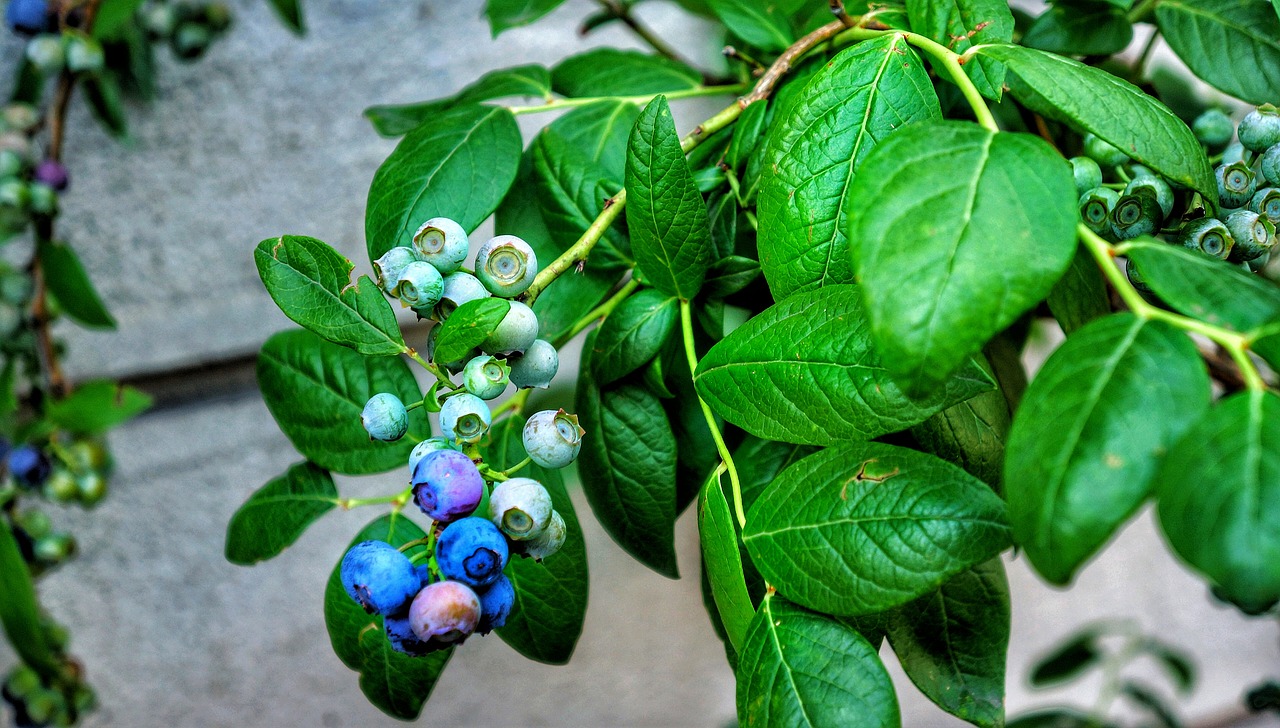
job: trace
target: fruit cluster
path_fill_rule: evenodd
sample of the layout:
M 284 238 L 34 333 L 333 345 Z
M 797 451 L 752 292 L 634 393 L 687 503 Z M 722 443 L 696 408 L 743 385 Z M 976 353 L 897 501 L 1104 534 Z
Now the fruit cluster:
M 75 552 L 75 541 L 69 534 L 52 531 L 49 515 L 35 508 L 16 509 L 19 494 L 42 495 L 47 501 L 63 504 L 77 503 L 86 508 L 94 507 L 106 494 L 111 464 L 107 450 L 98 441 L 86 439 L 72 440 L 65 443 L 50 439 L 43 449 L 32 444 L 12 445 L 0 436 L 0 505 L 10 509 L 10 519 L 16 541 L 33 574 L 37 575 L 61 563 Z
M 16 102 L 6 105 L 0 113 L 0 238 L 8 238 L 20 232 L 35 218 L 54 216 L 58 207 L 58 194 L 69 186 L 69 177 L 66 167 L 54 159 L 41 159 L 32 137 L 40 130 L 42 120 L 36 108 L 26 103 Z M 5 319 L 0 315 L 0 330 L 4 327 Z
M 228 30 L 232 21 L 231 9 L 225 4 L 216 2 L 201 4 L 160 0 L 152 2 L 141 10 L 139 18 L 142 26 L 154 42 L 167 42 L 175 57 L 184 61 L 192 61 L 201 57 L 217 37 Z
M 67 689 L 56 689 L 45 684 L 36 670 L 26 665 L 20 665 L 11 670 L 0 689 L 0 695 L 14 710 L 14 726 L 57 726 L 62 727 L 75 725 L 79 716 L 93 709 L 96 703 L 96 697 L 93 689 L 79 680 Z M 69 636 L 66 629 L 56 624 L 47 623 L 43 625 L 46 638 L 57 651 L 64 653 Z
M 1080 213 L 1085 224 L 1107 240 L 1118 241 L 1145 235 L 1162 235 L 1167 242 L 1238 264 L 1244 271 L 1259 272 L 1270 262 L 1280 224 L 1280 114 L 1273 105 L 1260 106 L 1245 117 L 1237 129 L 1225 112 L 1209 109 L 1193 122 L 1193 131 L 1218 163 L 1214 170 L 1221 209 L 1210 217 L 1198 195 L 1182 193 L 1149 169 L 1131 163 L 1124 152 L 1091 135 L 1085 137 L 1085 156 L 1071 159 L 1080 196 Z M 1150 292 L 1132 266 L 1128 271 L 1131 282 L 1143 293 Z M 1103 182 L 1103 168 L 1113 169 L 1120 181 L 1111 184 Z M 1231 141 L 1237 133 L 1239 141 Z

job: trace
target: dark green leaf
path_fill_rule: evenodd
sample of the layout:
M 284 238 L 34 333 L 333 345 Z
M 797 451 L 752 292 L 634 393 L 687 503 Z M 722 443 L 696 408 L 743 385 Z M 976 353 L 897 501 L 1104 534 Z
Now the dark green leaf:
M 942 410 L 910 430 L 918 442 L 921 449 L 962 467 L 969 473 L 995 488 L 999 488 L 1003 468 L 1005 447 L 1011 420 L 1010 410 L 1004 393 L 996 388 Z
M 14 415 L 17 411 L 19 405 L 15 386 L 17 358 L 8 358 L 0 372 L 0 434 L 8 436 L 12 439 L 13 427 L 17 424 Z
M 1188 695 L 1194 687 L 1196 679 L 1196 669 L 1191 655 L 1177 648 L 1154 639 L 1145 639 L 1140 644 L 1142 651 L 1152 657 L 1161 664 L 1172 679 L 1177 690 L 1184 695 Z
M 404 360 L 390 357 L 368 358 L 301 329 L 277 333 L 265 342 L 258 358 L 257 379 L 266 404 L 285 435 L 303 455 L 325 469 L 347 474 L 380 473 L 405 464 L 414 438 L 391 442 L 372 441 L 361 423 L 361 414 L 369 398 L 380 392 L 391 392 L 406 404 L 422 400 L 422 393 Z M 430 428 L 423 407 L 409 412 L 409 433 L 418 438 L 430 437 Z
M 610 48 L 600 48 L 566 58 L 551 70 L 552 87 L 557 93 L 573 98 L 603 96 L 608 97 L 637 96 L 697 88 L 701 83 L 700 75 L 691 68 L 669 59 L 636 51 Z
M 1133 37 L 1133 29 L 1124 9 L 1108 1 L 1076 0 L 1052 5 L 1038 17 L 1020 40 L 1023 45 L 1041 50 L 1064 55 L 1108 55 L 1117 53 L 1127 47 Z
M 95 118 L 107 133 L 114 137 L 121 138 L 127 135 L 127 120 L 125 116 L 119 81 L 114 72 L 107 70 L 98 74 L 86 76 L 82 84 L 86 100 Z
M 739 209 L 737 201 L 731 193 L 710 198 L 708 202 L 709 217 L 711 221 L 711 234 L 716 253 L 714 257 L 720 260 L 733 255 L 736 249 Z
M 1154 242 L 1138 241 L 1127 244 L 1125 255 L 1137 265 L 1143 279 L 1159 297 L 1179 312 L 1214 325 L 1223 326 L 1242 332 L 1250 332 L 1272 323 L 1280 322 L 1280 287 L 1256 275 L 1249 274 L 1230 264 L 1181 247 Z
M 335 654 L 350 668 L 360 673 L 359 686 L 366 697 L 375 707 L 400 720 L 416 720 L 452 653 L 452 648 L 420 657 L 413 657 L 394 651 L 385 635 L 381 616 L 368 614 L 348 596 L 340 581 L 340 557 L 327 582 L 324 599 L 325 622 Z M 398 547 L 410 541 L 423 538 L 426 533 L 409 519 L 395 512 L 380 517 L 368 525 L 352 540 L 350 546 L 368 540 L 381 540 Z M 424 549 L 421 545 L 405 552 L 412 556 Z
M 92 32 L 93 37 L 100 40 L 113 40 L 122 36 L 127 25 L 133 22 L 135 14 L 143 4 L 145 0 L 103 0 L 98 7 L 95 17 Z
M 34 105 L 40 104 L 44 93 L 46 79 L 24 55 L 17 65 L 16 74 L 10 97 L 10 101 L 28 103 Z
M 423 221 L 438 216 L 450 217 L 467 230 L 473 230 L 494 211 L 515 178 L 521 150 L 521 136 L 513 116 L 504 107 L 464 106 L 440 114 L 432 122 L 408 133 L 378 169 L 371 183 L 366 209 L 366 244 L 371 262 L 394 246 L 411 244 L 412 237 Z
M 1182 724 L 1172 707 L 1168 705 L 1160 695 L 1150 688 L 1138 682 L 1127 680 L 1121 684 L 1121 693 L 1143 709 L 1157 721 L 1153 728 L 1182 728 Z
M 742 492 L 745 510 L 749 510 L 762 492 L 782 470 L 801 459 L 817 451 L 813 446 L 794 444 L 763 439 L 748 435 L 732 454 L 740 475 Z
M 550 96 L 551 88 L 550 73 L 544 66 L 533 64 L 496 70 L 488 73 L 452 96 L 424 102 L 396 105 L 380 105 L 367 108 L 363 114 L 372 124 L 376 132 L 385 137 L 401 136 L 448 109 L 506 97 L 526 97 L 545 98 Z
M 724 25 L 734 34 L 753 46 L 762 50 L 776 52 L 783 51 L 794 42 L 795 36 L 791 28 L 790 19 L 799 3 L 764 0 L 707 0 L 707 4 Z
M 674 330 L 678 317 L 678 300 L 653 289 L 642 289 L 625 300 L 607 316 L 600 326 L 594 341 L 594 347 L 590 358 L 594 375 L 599 384 L 607 385 L 634 371 L 657 355 Z
M 305 34 L 305 22 L 301 0 L 268 0 L 283 24 L 298 36 Z
M 1069 164 L 1045 141 L 1026 134 L 994 133 L 970 123 L 950 121 L 909 125 L 875 148 L 854 179 L 846 208 L 855 270 L 861 282 L 874 339 L 886 368 L 907 391 L 917 393 L 934 389 L 993 337 L 1046 297 L 1071 262 L 1076 247 L 1077 197 Z M 1009 259 L 1017 265 L 992 264 Z
M 611 181 L 607 172 L 590 158 L 579 142 L 566 140 L 554 127 L 541 132 L 531 145 L 532 179 L 543 219 L 552 241 L 558 250 L 566 250 L 577 242 L 603 210 L 607 201 L 621 189 L 621 185 Z M 619 274 L 633 266 L 627 234 L 619 228 L 610 226 L 593 249 L 583 269 L 616 280 Z
M 530 24 L 536 21 L 562 4 L 565 0 L 487 0 L 484 13 L 489 20 L 492 36 L 495 38 L 505 30 Z
M 746 583 L 736 528 L 720 482 L 720 474 L 717 470 L 706 482 L 699 497 L 698 519 L 704 566 L 717 609 L 730 643 L 735 651 L 742 651 L 747 632 L 755 611 Z
M 433 358 L 437 363 L 454 362 L 466 357 L 486 340 L 506 316 L 510 308 L 510 303 L 507 299 L 491 297 L 466 302 L 459 306 L 441 326 L 436 338 Z
M 1156 16 L 1160 30 L 1168 44 L 1196 75 L 1221 91 L 1252 104 L 1275 103 L 1280 97 L 1280 20 L 1275 9 L 1258 0 L 1170 0 L 1156 5 Z
M 1077 249 L 1076 254 L 1066 272 L 1049 293 L 1046 302 L 1065 334 L 1069 335 L 1092 320 L 1104 316 L 1110 312 L 1110 303 L 1105 282 L 1100 271 L 1091 254 L 1082 247 Z
M 1031 685 L 1041 687 L 1062 683 L 1075 679 L 1092 666 L 1097 664 L 1104 655 L 1099 648 L 1097 640 L 1099 633 L 1095 628 L 1086 627 L 1061 644 L 1056 648 L 1036 661 L 1031 670 L 1029 678 Z
M 1092 715 L 1080 712 L 1071 708 L 1060 708 L 1040 711 L 1033 714 L 1021 717 L 1008 723 L 1006 728 L 1115 728 L 1115 724 L 1107 723 L 1101 723 Z
M 274 478 L 259 489 L 238 509 L 228 524 L 224 550 L 225 559 L 235 564 L 250 565 L 276 556 L 295 541 L 309 525 L 339 504 L 338 492 L 329 473 L 309 461 L 292 465 L 284 475 Z
M 803 97 L 773 122 L 765 143 L 763 166 L 757 200 L 759 220 L 759 257 L 774 298 L 832 283 L 852 283 L 854 279 L 848 251 L 846 208 L 855 170 L 879 143 L 904 124 L 941 118 L 937 98 L 923 65 L 901 35 L 891 35 L 863 42 L 838 54 L 806 85 Z
M 648 283 L 668 294 L 690 301 L 698 293 L 713 256 L 707 208 L 693 180 L 665 97 L 659 96 L 646 106 L 632 130 L 628 146 L 626 173 L 627 204 L 625 212 L 632 239 L 633 252 L 640 272 Z
M 24 662 L 36 669 L 47 678 L 59 674 L 59 665 L 52 648 L 48 643 L 41 623 L 40 610 L 30 572 L 12 532 L 8 518 L 0 517 L 0 592 L 5 595 L 0 601 L 0 622 L 12 648 Z
M 759 101 L 749 105 L 744 109 L 733 127 L 733 136 L 725 155 L 724 162 L 731 168 L 736 169 L 745 164 L 750 155 L 759 144 L 767 123 L 767 102 Z
M 753 259 L 735 255 L 729 255 L 722 258 L 710 267 L 701 293 L 708 298 L 722 298 L 735 294 L 750 285 L 761 273 L 760 264 Z
M 68 397 L 47 403 L 45 415 L 49 421 L 72 433 L 91 435 L 99 435 L 147 410 L 152 404 L 151 397 L 139 390 L 108 380 L 97 380 L 81 383 Z
M 1168 543 L 1188 564 L 1215 585 L 1218 593 L 1251 614 L 1267 608 L 1280 599 L 1280 489 L 1280 451 L 1274 444 L 1280 441 L 1280 395 L 1250 389 L 1225 398 L 1199 420 L 1172 446 L 1155 479 L 1159 520 Z
M 1012 93 L 1026 106 L 1043 116 L 1069 123 L 1106 141 L 1169 180 L 1198 191 L 1212 204 L 1217 204 L 1217 187 L 1209 164 L 1198 142 L 1187 126 L 1165 106 L 1136 87 L 1104 71 L 1061 56 L 1012 45 L 990 45 L 975 52 L 1004 62 L 1012 77 L 1009 82 Z
M 560 551 L 541 562 L 515 556 L 505 571 L 516 588 L 516 602 L 505 625 L 497 630 L 499 637 L 518 652 L 530 659 L 549 664 L 563 664 L 569 661 L 581 633 L 588 596 L 588 564 L 582 530 L 559 471 L 531 464 L 520 475 L 539 481 L 550 493 L 554 509 L 564 518 L 567 532 L 565 544 Z M 515 465 L 526 457 L 521 435 L 525 419 L 514 415 L 498 421 L 490 431 L 488 445 L 481 449 L 485 462 L 495 469 L 505 469 Z
M 107 310 L 73 249 L 67 245 L 48 241 L 39 243 L 37 250 L 48 290 L 52 293 L 64 312 L 83 325 L 93 328 L 115 329 L 117 323 Z
M 898 705 L 891 680 L 873 647 L 857 630 L 835 619 L 798 608 L 777 595 L 766 596 L 750 625 L 740 656 L 737 685 L 738 720 L 746 728 L 790 728 L 794 726 L 840 726 L 844 728 L 882 728 L 901 725 Z
M 606 174 L 609 181 L 614 183 L 614 189 L 621 189 L 624 180 L 627 143 L 631 130 L 639 113 L 639 107 L 629 102 L 617 100 L 606 100 L 593 103 L 574 109 L 552 122 L 547 128 L 553 131 L 571 147 L 598 165 Z
M 827 448 L 785 469 L 751 507 L 743 537 L 754 563 L 768 582 L 793 601 L 825 613 L 853 616 L 877 613 L 923 596 L 960 572 L 992 557 L 1010 543 L 1003 502 L 985 485 L 952 464 L 923 453 L 880 443 L 854 443 Z
M 978 726 L 1004 726 L 1005 671 L 1011 621 L 1008 585 L 1001 559 L 995 558 L 959 573 L 934 591 L 891 613 L 887 623 L 888 638 L 907 675 L 922 692 L 945 711 Z
M 377 285 L 365 275 L 356 282 L 351 281 L 352 263 L 324 242 L 313 238 L 300 236 L 282 236 L 264 240 L 256 247 L 254 255 L 258 271 L 268 292 L 279 307 L 290 319 L 328 340 L 368 355 L 392 355 L 404 353 L 407 349 L 393 311 Z
M 1014 537 L 1041 576 L 1056 584 L 1068 583 L 1082 563 L 1100 548 L 1146 499 L 1162 456 L 1209 405 L 1209 379 L 1192 341 L 1172 326 L 1125 313 L 1097 320 L 1072 335 L 1044 364 L 1026 392 L 1010 432 L 1005 463 L 1004 486 Z
M 961 54 L 975 44 L 1011 42 L 1015 22 L 1008 5 L 1002 0 L 905 0 L 911 29 L 936 41 Z M 1005 70 L 1000 63 L 987 59 L 978 58 L 967 61 L 963 68 L 982 95 L 995 100 L 1000 100 L 1005 80 Z

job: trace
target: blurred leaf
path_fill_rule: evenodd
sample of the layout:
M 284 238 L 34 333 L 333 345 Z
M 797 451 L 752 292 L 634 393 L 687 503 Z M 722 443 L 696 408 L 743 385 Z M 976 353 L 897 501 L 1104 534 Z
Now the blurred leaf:
M 499 34 L 509 29 L 533 23 L 562 4 L 565 0 L 487 0 L 484 13 L 489 20 L 492 35 L 495 39 Z
M 105 307 L 74 250 L 66 244 L 42 240 L 36 249 L 45 277 L 46 285 L 64 312 L 83 325 L 91 328 L 114 329 L 117 323 Z
M 151 397 L 137 389 L 108 380 L 98 380 L 81 383 L 68 397 L 47 403 L 45 414 L 48 420 L 73 433 L 92 435 L 99 435 L 132 418 L 149 408 L 152 403 Z
M 16 542 L 7 517 L 0 517 L 0 592 L 5 596 L 0 601 L 0 621 L 11 645 L 22 661 L 33 667 L 47 679 L 57 675 L 61 669 L 52 648 L 48 643 L 41 623 L 40 610 L 30 572 Z
M 1099 662 L 1103 655 L 1098 644 L 1099 631 L 1095 628 L 1085 627 L 1047 654 L 1041 657 L 1033 664 L 1029 678 L 1032 686 L 1043 687 L 1066 682 L 1077 678 L 1085 671 Z
M 302 4 L 301 0 L 268 0 L 283 24 L 294 33 L 300 36 L 306 33 Z

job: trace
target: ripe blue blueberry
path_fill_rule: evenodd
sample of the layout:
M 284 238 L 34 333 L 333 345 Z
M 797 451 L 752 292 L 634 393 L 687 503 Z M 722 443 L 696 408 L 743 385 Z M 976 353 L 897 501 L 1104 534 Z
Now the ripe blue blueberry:
M 1110 236 L 1110 214 L 1119 200 L 1120 194 L 1115 190 L 1103 187 L 1097 187 L 1083 194 L 1079 201 L 1079 208 L 1082 221 L 1092 230 L 1097 233 Z
M 443 276 L 452 273 L 460 268 L 467 255 L 469 248 L 469 241 L 466 231 L 456 222 L 446 217 L 437 217 L 426 221 L 413 235 L 413 245 L 422 260 L 432 263 Z
M 511 612 L 515 602 L 515 588 L 509 578 L 501 574 L 498 579 L 487 587 L 477 590 L 477 594 L 480 600 L 481 608 L 480 620 L 477 625 L 476 631 L 481 634 L 486 634 L 496 628 L 504 626 L 507 619 Z
M 1209 109 L 1201 114 L 1193 121 L 1192 130 L 1197 139 L 1208 148 L 1215 149 L 1223 147 L 1229 143 L 1235 131 L 1235 125 L 1227 114 L 1218 109 Z
M 1259 189 L 1249 203 L 1249 209 L 1263 216 L 1275 225 L 1280 226 L 1280 188 L 1270 187 Z
M 1221 205 L 1226 208 L 1238 208 L 1247 204 L 1255 191 L 1256 187 L 1254 174 L 1248 165 L 1243 162 L 1221 165 L 1214 169 Z
M 1122 196 L 1111 213 L 1110 225 L 1112 234 L 1116 240 L 1125 240 L 1154 233 L 1158 228 L 1163 217 L 1155 195 L 1143 188 L 1136 193 Z
M 1085 155 L 1095 160 L 1103 167 L 1116 167 L 1130 160 L 1125 152 L 1093 134 L 1089 133 L 1085 135 L 1083 142 Z
M 546 389 L 554 378 L 558 370 L 558 354 L 555 348 L 550 342 L 537 338 L 525 351 L 522 355 L 514 355 L 507 360 L 511 367 L 510 382 L 520 388 L 537 388 Z
M 454 450 L 458 449 L 444 437 L 431 437 L 417 444 L 411 452 L 408 461 L 408 467 L 411 474 L 415 471 L 417 464 L 427 455 L 432 452 L 439 450 Z
M 1274 145 L 1280 144 L 1280 110 L 1270 104 L 1263 104 L 1247 115 L 1241 122 L 1238 128 L 1239 140 L 1244 147 L 1255 152 L 1262 152 Z
M 531 478 L 512 478 L 497 485 L 491 494 L 489 504 L 489 519 L 510 538 L 517 541 L 532 539 L 542 533 L 550 523 L 553 509 L 550 496 L 541 484 Z
M 387 639 L 393 650 L 414 657 L 422 656 L 443 648 L 445 645 L 422 640 L 412 631 L 408 614 L 388 616 L 384 618 L 384 627 Z
M 529 306 L 517 301 L 512 301 L 507 314 L 485 341 L 481 345 L 481 349 L 486 353 L 505 356 L 526 351 L 537 338 L 539 327 L 537 316 Z
M 386 294 L 396 296 L 396 288 L 404 268 L 410 264 L 419 260 L 417 255 L 412 248 L 401 246 L 390 249 L 377 260 L 373 264 L 377 284 Z
M 420 575 L 407 557 L 393 546 L 383 541 L 370 540 L 356 544 L 344 555 L 340 568 L 340 579 L 348 595 L 370 613 L 389 615 L 402 612 L 422 587 Z
M 538 271 L 537 259 L 533 249 L 521 238 L 511 235 L 500 235 L 486 242 L 478 251 L 476 261 L 476 276 L 490 292 L 497 296 L 511 298 L 524 292 L 532 283 Z
M 397 441 L 406 434 L 408 426 L 408 418 L 405 406 L 395 394 L 385 392 L 376 394 L 368 400 L 361 414 L 362 425 L 372 439 L 384 441 Z
M 1155 198 L 1159 206 L 1161 214 L 1161 219 L 1166 218 L 1171 214 L 1174 202 L 1174 194 L 1169 184 L 1161 178 L 1152 174 L 1141 174 L 1134 177 L 1126 186 L 1124 190 L 1124 195 L 1133 195 L 1142 190 L 1149 191 Z
M 1280 187 L 1280 144 L 1276 144 L 1268 148 L 1261 158 L 1260 163 L 1261 174 L 1267 184 L 1273 187 Z
M 436 561 L 442 575 L 447 579 L 458 581 L 473 587 L 485 586 L 497 580 L 509 560 L 509 548 L 506 539 L 498 528 L 487 519 L 478 517 L 466 517 L 449 524 L 440 534 L 435 551 Z
M 1068 159 L 1072 168 L 1077 191 L 1077 195 L 1081 195 L 1094 188 L 1102 185 L 1103 181 L 1102 171 L 1096 161 L 1089 157 L 1083 156 L 1079 156 Z
M 491 413 L 487 404 L 480 398 L 468 393 L 454 395 L 445 400 L 439 415 L 440 428 L 444 436 L 450 440 L 471 443 L 477 442 L 488 432 L 491 422 Z
M 6 23 L 12 31 L 22 34 L 33 34 L 49 28 L 51 15 L 47 0 L 9 0 L 5 12 Z
M 9 473 L 21 486 L 31 489 L 41 487 L 52 471 L 52 464 L 43 451 L 29 444 L 21 444 L 9 451 L 6 457 L 6 462 Z
M 435 309 L 435 317 L 443 323 L 453 312 L 459 306 L 470 301 L 490 297 L 490 293 L 476 277 L 464 271 L 458 271 L 443 277 L 443 293 L 440 300 Z
M 484 482 L 476 466 L 467 455 L 452 449 L 438 449 L 428 453 L 416 463 L 411 473 L 411 482 L 414 501 L 425 514 L 434 520 L 445 523 L 452 522 L 473 512 L 482 500 L 484 492 Z
M 489 355 L 483 355 L 471 359 L 463 369 L 463 382 L 468 392 L 484 400 L 491 400 L 501 395 L 506 389 L 509 382 L 510 368 L 507 364 Z
M 1216 218 L 1202 218 L 1185 224 L 1180 231 L 1179 236 L 1181 244 L 1188 249 L 1199 251 L 1209 256 L 1224 259 L 1228 257 L 1234 244 L 1234 240 L 1225 224 Z
M 1234 262 L 1241 262 L 1253 260 L 1268 252 L 1274 243 L 1275 227 L 1265 218 L 1250 210 L 1238 210 L 1233 212 L 1226 218 L 1225 223 L 1234 241 L 1229 257 Z
M 435 267 L 428 262 L 414 261 L 405 266 L 401 272 L 394 291 L 403 304 L 411 308 L 422 317 L 427 317 L 439 301 L 443 293 L 443 278 Z
M 579 424 L 577 416 L 560 409 L 541 411 L 531 416 L 525 424 L 522 434 L 523 444 L 532 462 L 546 468 L 562 468 L 574 461 L 578 455 L 581 448 L 582 437 L 586 432 Z
M 564 520 L 559 512 L 553 510 L 550 522 L 541 534 L 532 539 L 525 541 L 514 541 L 513 543 L 517 551 L 527 557 L 533 558 L 537 561 L 541 561 L 558 552 L 565 543 L 567 536 L 567 528 Z
M 420 639 L 433 645 L 445 646 L 462 642 L 474 632 L 480 617 L 480 600 L 470 587 L 459 582 L 446 580 L 427 585 L 414 597 L 409 609 L 410 630 Z

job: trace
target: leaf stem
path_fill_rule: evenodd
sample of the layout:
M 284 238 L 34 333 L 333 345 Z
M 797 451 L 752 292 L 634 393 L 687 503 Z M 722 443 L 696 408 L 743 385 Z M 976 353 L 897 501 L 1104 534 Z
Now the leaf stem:
M 344 510 L 349 510 L 358 507 L 371 505 L 390 504 L 394 504 L 398 509 L 404 505 L 412 496 L 412 488 L 411 486 L 397 494 L 364 498 L 349 498 L 340 500 L 339 505 Z
M 1130 23 L 1135 23 L 1145 21 L 1151 14 L 1160 0 L 1143 0 L 1129 12 L 1127 18 Z
M 557 349 L 561 348 L 576 336 L 596 321 L 605 318 L 640 285 L 638 279 L 632 278 L 607 299 L 578 320 L 565 332 L 552 343 Z
M 500 405 L 499 405 L 492 410 L 492 418 L 496 420 L 505 411 L 510 410 L 515 414 L 520 414 L 530 394 L 531 389 L 524 389 L 518 391 Z
M 619 0 L 597 0 L 604 10 L 623 23 L 639 38 L 653 49 L 656 53 L 673 61 L 692 68 L 693 64 L 684 59 L 678 52 L 634 16 L 629 5 Z M 585 27 L 579 34 L 585 35 L 587 31 Z M 707 73 L 702 73 L 703 77 L 707 79 Z
M 410 358 L 436 377 L 439 382 L 451 390 L 457 390 L 461 385 L 456 384 L 435 364 L 424 359 L 413 348 L 407 348 L 405 354 Z
M 603 101 L 612 101 L 632 103 L 644 106 L 659 94 L 631 96 L 606 96 L 571 98 L 554 98 L 542 104 L 522 106 L 509 106 L 508 110 L 515 116 L 547 112 L 579 107 Z M 694 88 L 672 91 L 663 94 L 670 100 L 722 95 L 735 95 L 747 90 L 748 84 L 732 84 L 731 85 L 699 86 Z
M 731 454 L 716 423 L 714 414 L 701 396 L 697 394 L 699 404 L 723 464 L 729 473 L 734 503 L 735 515 L 741 528 L 745 527 L 746 519 L 739 476 Z M 695 348 L 692 322 L 691 303 L 681 298 L 680 309 L 683 341 L 691 375 L 697 370 L 698 360 Z

